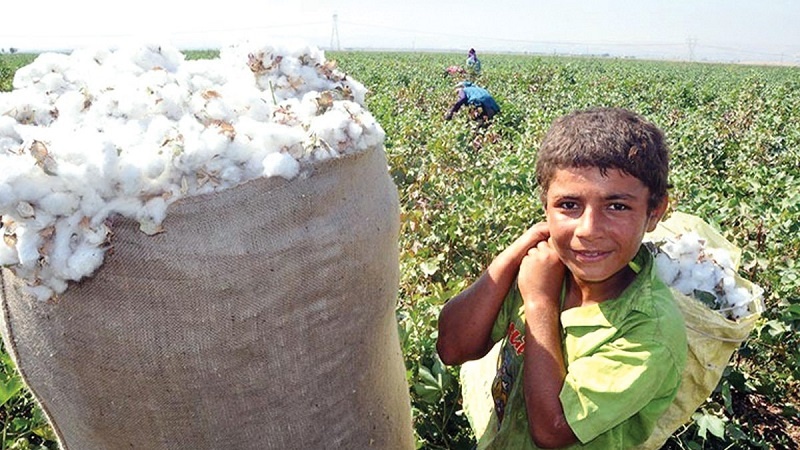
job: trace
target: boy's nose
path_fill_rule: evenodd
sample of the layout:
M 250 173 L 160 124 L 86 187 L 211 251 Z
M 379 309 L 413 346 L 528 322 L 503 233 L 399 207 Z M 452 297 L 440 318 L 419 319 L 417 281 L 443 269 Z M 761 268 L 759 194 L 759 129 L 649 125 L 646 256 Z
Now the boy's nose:
M 600 211 L 590 207 L 587 207 L 578 219 L 575 234 L 580 237 L 589 238 L 596 236 L 602 229 L 602 214 Z

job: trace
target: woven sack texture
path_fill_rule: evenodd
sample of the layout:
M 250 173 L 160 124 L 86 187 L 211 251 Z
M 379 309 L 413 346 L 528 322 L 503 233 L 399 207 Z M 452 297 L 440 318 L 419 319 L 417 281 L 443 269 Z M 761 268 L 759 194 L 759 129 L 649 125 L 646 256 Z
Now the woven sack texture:
M 95 275 L 72 286 L 56 299 L 42 303 L 24 292 L 22 283 L 9 269 L 2 269 L 2 318 L 0 327 L 7 350 L 52 424 L 63 449 L 311 449 L 342 448 L 409 449 L 414 447 L 409 395 L 395 314 L 399 277 L 398 252 L 399 208 L 396 188 L 388 174 L 383 147 L 307 166 L 298 178 L 288 181 L 278 178 L 259 179 L 215 194 L 182 199 L 170 206 L 162 234 L 148 236 L 138 230 L 137 222 L 114 218 L 112 249 Z

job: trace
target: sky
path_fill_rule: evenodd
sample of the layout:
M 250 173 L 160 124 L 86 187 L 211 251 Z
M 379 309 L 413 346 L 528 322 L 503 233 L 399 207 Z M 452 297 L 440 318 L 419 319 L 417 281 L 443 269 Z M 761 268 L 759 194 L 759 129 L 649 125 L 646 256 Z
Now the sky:
M 182 49 L 217 48 L 244 40 L 299 40 L 327 50 L 350 49 L 445 50 L 465 53 L 471 47 L 480 53 L 511 52 L 555 54 L 584 54 L 695 61 L 778 63 L 800 65 L 800 1 L 794 0 L 373 0 L 225 0 L 212 3 L 169 0 L 142 0 L 119 2 L 88 0 L 12 0 L 3 6 L 0 18 L 0 52 L 66 50 L 89 46 L 117 46 L 142 41 L 169 44 Z

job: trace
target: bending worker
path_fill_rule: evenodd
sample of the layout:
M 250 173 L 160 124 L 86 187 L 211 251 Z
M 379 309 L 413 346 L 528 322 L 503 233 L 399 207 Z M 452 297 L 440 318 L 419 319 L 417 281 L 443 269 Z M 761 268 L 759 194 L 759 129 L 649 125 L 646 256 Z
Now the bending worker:
M 457 85 L 458 99 L 456 102 L 445 115 L 446 120 L 452 119 L 454 113 L 458 112 L 461 107 L 467 104 L 481 109 L 475 119 L 482 122 L 492 119 L 496 114 L 500 112 L 500 107 L 488 91 L 468 81 L 464 81 Z

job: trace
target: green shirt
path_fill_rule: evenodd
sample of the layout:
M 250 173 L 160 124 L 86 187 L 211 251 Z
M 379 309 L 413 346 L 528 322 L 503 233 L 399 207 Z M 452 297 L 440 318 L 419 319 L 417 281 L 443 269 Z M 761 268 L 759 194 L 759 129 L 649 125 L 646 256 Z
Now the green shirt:
M 686 361 L 687 341 L 683 318 L 668 287 L 658 279 L 653 268 L 653 257 L 643 246 L 629 265 L 637 272 L 636 278 L 619 297 L 594 305 L 569 309 L 561 313 L 563 349 L 567 372 L 560 398 L 567 421 L 580 442 L 567 448 L 594 449 L 626 449 L 645 441 L 652 431 L 657 420 L 670 404 L 676 395 Z M 521 296 L 515 284 L 505 301 L 492 332 L 494 342 L 505 339 L 498 361 L 498 370 L 492 389 L 495 409 L 486 432 L 481 438 L 478 448 L 505 449 L 536 449 L 528 430 L 527 413 L 521 384 L 523 364 L 524 340 L 524 315 Z

